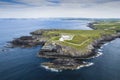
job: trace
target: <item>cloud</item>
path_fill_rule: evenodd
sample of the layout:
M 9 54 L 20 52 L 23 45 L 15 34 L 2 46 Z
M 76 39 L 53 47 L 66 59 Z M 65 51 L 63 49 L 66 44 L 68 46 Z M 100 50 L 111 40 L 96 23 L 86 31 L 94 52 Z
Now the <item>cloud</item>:
M 8 1 L 4 0 L 6 1 L 0 1 L 0 8 L 20 8 L 24 6 L 25 7 L 31 6 L 27 4 L 22 2 L 10 1 L 12 0 Z
M 45 0 L 49 2 L 58 4 L 62 2 L 59 0 Z
M 20 8 L 20 6 L 23 7 L 24 6 L 29 7 L 33 6 L 31 7 L 42 7 L 43 6 L 50 7 L 54 6 L 53 7 L 57 6 L 62 7 L 68 7 L 72 8 L 73 7 L 74 8 L 81 7 L 85 8 L 95 6 L 100 4 L 101 5 L 112 2 L 114 3 L 115 2 L 120 2 L 119 0 L 18 0 L 20 1 L 16 0 L 0 0 L 0 8 L 4 6 L 5 7 L 10 7 L 11 5 L 11 8 L 19 6 Z
M 8 17 L 15 18 L 32 18 L 47 17 L 105 17 L 109 18 L 111 17 L 120 18 L 120 9 L 119 11 L 120 4 L 119 6 L 120 2 L 119 0 L 18 0 L 6 0 L 2 1 L 0 0 L 0 17 L 3 18 L 10 18 Z
M 16 5 L 16 4 L 19 5 L 34 6 L 40 7 L 41 6 L 56 6 L 54 5 L 59 6 L 63 6 L 63 5 L 67 7 L 71 7 L 73 4 L 74 6 L 73 7 L 75 7 L 77 5 L 82 6 L 80 5 L 84 6 L 82 5 L 89 6 L 94 6 L 96 4 L 102 4 L 106 3 L 120 1 L 118 0 L 18 0 L 20 1 L 16 0 L 0 0 L 0 2 L 5 3 L 1 5 L 5 5 L 9 3 L 9 4 Z

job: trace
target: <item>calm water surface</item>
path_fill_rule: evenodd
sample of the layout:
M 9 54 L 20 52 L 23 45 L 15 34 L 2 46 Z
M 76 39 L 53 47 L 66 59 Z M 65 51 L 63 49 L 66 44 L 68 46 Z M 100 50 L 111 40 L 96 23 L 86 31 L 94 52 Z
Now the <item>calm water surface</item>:
M 119 75 L 120 69 L 120 39 L 115 39 L 117 40 L 112 41 L 106 45 L 103 46 L 102 51 L 103 55 L 97 58 L 87 60 L 94 63 L 94 65 L 92 66 L 83 68 L 78 70 L 72 71 L 70 71 L 54 72 L 47 70 L 46 70 L 40 66 L 40 63 L 43 62 L 48 61 L 48 59 L 38 58 L 36 55 L 39 50 L 40 50 L 41 46 L 25 49 L 21 48 L 8 49 L 4 47 L 6 44 L 6 42 L 11 40 L 14 38 L 25 35 L 29 35 L 29 32 L 33 31 L 37 29 L 80 29 L 88 30 L 91 28 L 86 27 L 88 22 L 91 22 L 88 20 L 76 20 L 50 19 L 21 19 L 17 20 L 13 19 L 0 19 L 0 80 L 120 80 L 120 73 Z M 2 50 L 4 49 L 5 51 L 3 52 Z

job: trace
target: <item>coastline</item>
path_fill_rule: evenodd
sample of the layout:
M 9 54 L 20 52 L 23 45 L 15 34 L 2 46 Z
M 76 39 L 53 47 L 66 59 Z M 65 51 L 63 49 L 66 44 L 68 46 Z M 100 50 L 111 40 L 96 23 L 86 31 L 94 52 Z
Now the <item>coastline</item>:
M 38 54 L 37 52 L 38 57 L 49 58 L 56 58 L 54 59 L 61 58 L 65 58 L 78 59 L 82 59 L 80 60 L 85 59 L 89 59 L 93 57 L 93 56 L 97 56 L 98 54 L 98 50 L 102 45 L 106 44 L 106 43 L 116 39 L 116 38 L 120 38 L 120 33 L 114 33 L 116 34 L 108 35 L 104 35 L 100 38 L 93 41 L 93 42 L 89 45 L 93 47 L 88 51 L 90 52 L 86 53 L 88 55 L 77 56 L 63 55 L 58 55 L 60 54 L 56 55 L 46 55 L 44 54 L 44 50 L 39 52 Z M 91 23 L 90 22 L 90 28 L 94 29 L 94 27 L 95 26 L 91 26 L 91 24 L 93 25 L 95 23 Z M 48 52 L 52 52 L 50 51 L 48 50 Z M 46 49 L 45 53 L 47 51 Z M 88 25 L 88 27 L 89 27 L 89 26 Z M 45 46 L 46 46 L 46 45 L 45 44 Z M 54 51 L 53 50 L 53 52 L 54 52 Z
M 116 33 L 116 34 L 109 35 L 105 35 L 100 38 L 93 41 L 90 45 L 91 47 L 92 45 L 92 47 L 86 55 L 79 56 L 63 55 L 66 53 L 62 53 L 62 56 L 61 53 L 58 53 L 56 52 L 58 48 L 54 47 L 55 46 L 57 45 L 55 43 L 53 46 L 53 43 L 51 47 L 53 47 L 56 49 L 52 51 L 49 49 L 41 49 L 37 54 L 38 57 L 48 58 L 52 58 L 56 60 L 54 63 L 54 60 L 50 62 L 45 62 L 40 65 L 43 66 L 47 66 L 48 69 L 53 69 L 57 70 L 57 69 L 61 70 L 59 71 L 68 69 L 71 70 L 69 69 L 74 70 L 79 69 L 81 66 L 84 67 L 90 63 L 85 62 L 87 63 L 86 64 L 80 63 L 82 60 L 86 59 L 90 59 L 96 57 L 94 56 L 99 56 L 98 49 L 100 49 L 100 47 L 104 44 L 113 40 L 117 38 L 120 38 L 120 33 Z M 47 43 L 47 39 L 49 38 L 45 37 L 44 40 L 42 36 L 41 38 L 42 32 L 46 31 L 50 31 L 48 30 L 40 30 L 42 31 L 35 33 L 33 32 L 29 33 L 33 35 L 31 36 L 24 36 L 16 39 L 10 42 L 10 43 L 14 45 L 14 47 L 24 47 L 24 48 L 28 47 L 32 47 L 38 45 L 42 45 L 44 48 L 46 41 Z M 93 24 L 95 23 L 89 23 L 88 27 L 92 28 L 93 30 L 94 28 Z M 60 63 L 62 64 L 58 63 L 61 62 L 59 61 L 70 63 L 69 65 L 65 64 L 67 63 Z M 63 46 L 58 45 L 60 49 Z M 54 64 L 51 68 L 50 64 Z M 38 41 L 38 36 L 41 39 L 39 40 Z M 57 64 L 61 64 L 60 65 L 56 67 L 56 65 L 59 65 Z M 78 61 L 76 63 L 76 60 L 80 60 Z M 67 67 L 69 66 L 73 66 L 71 67 Z M 54 31 L 54 30 L 55 29 L 51 30 Z M 47 51 L 47 56 L 46 54 Z
M 94 41 L 93 41 L 92 45 L 94 48 L 90 51 L 92 52 L 86 53 L 91 55 L 87 56 L 84 56 L 80 57 L 82 56 L 78 57 L 64 56 L 58 56 L 60 55 L 53 56 L 49 56 L 41 55 L 41 53 L 38 53 L 39 58 L 40 57 L 47 58 L 59 59 L 57 58 L 69 58 L 67 59 L 71 58 L 70 59 L 78 60 L 82 60 L 94 58 L 99 57 L 101 54 L 102 56 L 102 54 L 99 49 L 105 44 L 106 44 L 111 41 L 115 40 L 116 38 L 120 38 L 120 33 L 118 33 L 111 35 L 107 35 L 105 38 L 103 35 L 103 37 Z M 53 69 L 57 70 L 57 69 L 54 64 L 54 67 L 50 68 L 50 65 L 49 64 L 55 63 L 53 62 L 45 62 L 45 65 L 43 66 L 47 66 L 47 69 L 51 70 L 52 69 Z M 88 65 L 91 63 L 87 63 L 86 65 L 85 65 L 81 64 L 77 67 L 73 69 L 71 67 L 71 70 L 81 69 L 79 68 L 83 67 L 87 67 L 85 66 L 87 65 L 91 66 L 92 65 Z M 66 67 L 62 68 L 60 65 L 58 69 L 58 72 L 59 71 L 68 69 L 70 68 L 64 68 Z M 59 69 L 60 67 L 62 69 L 60 70 Z M 43 65 L 43 64 L 41 65 L 42 67 Z

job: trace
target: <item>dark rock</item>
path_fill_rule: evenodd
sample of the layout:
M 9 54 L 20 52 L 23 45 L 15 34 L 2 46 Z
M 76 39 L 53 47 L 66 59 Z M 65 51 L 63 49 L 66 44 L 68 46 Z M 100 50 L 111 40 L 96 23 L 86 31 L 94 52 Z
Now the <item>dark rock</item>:
M 25 40 L 32 40 L 36 39 L 31 36 L 23 36 L 18 39 Z
M 81 61 L 75 60 L 78 59 L 88 59 L 90 57 L 95 55 L 97 51 L 96 50 L 102 46 L 100 45 L 102 45 L 107 42 L 116 39 L 114 38 L 118 38 L 120 37 L 120 33 L 115 34 L 111 35 L 101 35 L 103 36 L 99 39 L 95 40 L 88 46 L 87 51 L 88 52 L 84 53 L 75 49 L 72 48 L 68 46 L 64 46 L 59 44 L 59 46 L 56 42 L 56 44 L 51 42 L 52 43 L 47 43 L 45 42 L 49 39 L 48 38 L 44 38 L 44 36 L 40 36 L 45 32 L 43 31 L 48 31 L 46 30 L 40 30 L 42 31 L 37 31 L 30 33 L 33 35 L 31 36 L 23 36 L 19 38 L 15 39 L 14 40 L 10 42 L 14 47 L 18 46 L 23 47 L 31 47 L 39 45 L 44 45 L 40 51 L 39 50 L 38 56 L 46 58 L 56 58 L 56 59 L 50 62 L 49 62 L 42 63 L 42 65 L 50 67 L 48 68 L 64 69 L 75 69 L 81 66 L 84 66 L 88 64 L 89 63 L 85 63 Z M 91 23 L 90 22 L 89 26 L 93 27 L 93 24 Z M 60 34 L 53 34 L 54 36 L 58 36 Z
M 22 37 L 12 40 L 14 41 L 9 42 L 14 46 L 28 47 L 30 47 L 38 45 L 44 45 L 45 42 L 41 41 L 38 41 L 37 38 L 33 38 L 32 36 L 22 36 Z
M 88 23 L 87 27 L 88 26 L 90 28 L 95 30 L 96 28 L 94 26 L 95 22 L 91 23 Z
M 42 63 L 42 66 L 47 66 L 49 68 L 53 68 L 59 70 L 69 70 L 67 69 L 72 70 L 79 69 L 81 67 L 88 65 L 88 63 L 87 62 L 83 62 L 78 60 L 72 59 L 56 59 L 50 62 L 48 62 Z
M 88 47 L 88 49 L 86 53 L 83 53 L 77 50 L 75 50 L 71 48 L 70 48 L 67 46 L 63 46 L 55 44 L 53 46 L 52 42 L 51 44 L 44 45 L 42 49 L 40 51 L 38 55 L 38 56 L 46 58 L 70 58 L 79 59 L 83 59 L 91 57 L 96 55 L 97 51 L 97 49 L 101 47 L 101 46 L 107 42 L 114 40 L 116 38 L 120 37 L 120 34 L 114 34 L 112 35 L 101 35 L 103 36 L 99 39 L 93 41 Z

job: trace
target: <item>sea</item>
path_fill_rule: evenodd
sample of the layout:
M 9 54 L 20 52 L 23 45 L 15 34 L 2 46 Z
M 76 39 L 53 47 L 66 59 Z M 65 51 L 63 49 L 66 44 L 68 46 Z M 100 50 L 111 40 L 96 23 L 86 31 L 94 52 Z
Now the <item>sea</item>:
M 93 65 L 85 67 L 75 70 L 65 70 L 58 72 L 58 71 L 46 69 L 41 66 L 41 63 L 44 62 L 50 61 L 50 59 L 40 58 L 37 55 L 42 46 L 38 46 L 30 48 L 18 48 L 20 47 L 14 48 L 7 48 L 8 42 L 12 40 L 21 36 L 30 35 L 29 33 L 38 29 L 63 29 L 82 30 L 92 30 L 91 28 L 87 27 L 89 25 L 87 24 L 93 21 L 90 19 L 75 19 L 61 18 L 57 18 L 33 19 L 13 19 L 9 18 L 7 19 L 0 19 L 0 80 L 120 80 L 120 39 L 118 38 L 112 41 L 105 44 L 98 50 L 100 54 L 98 56 L 88 60 L 86 61 L 94 63 L 93 64 Z

